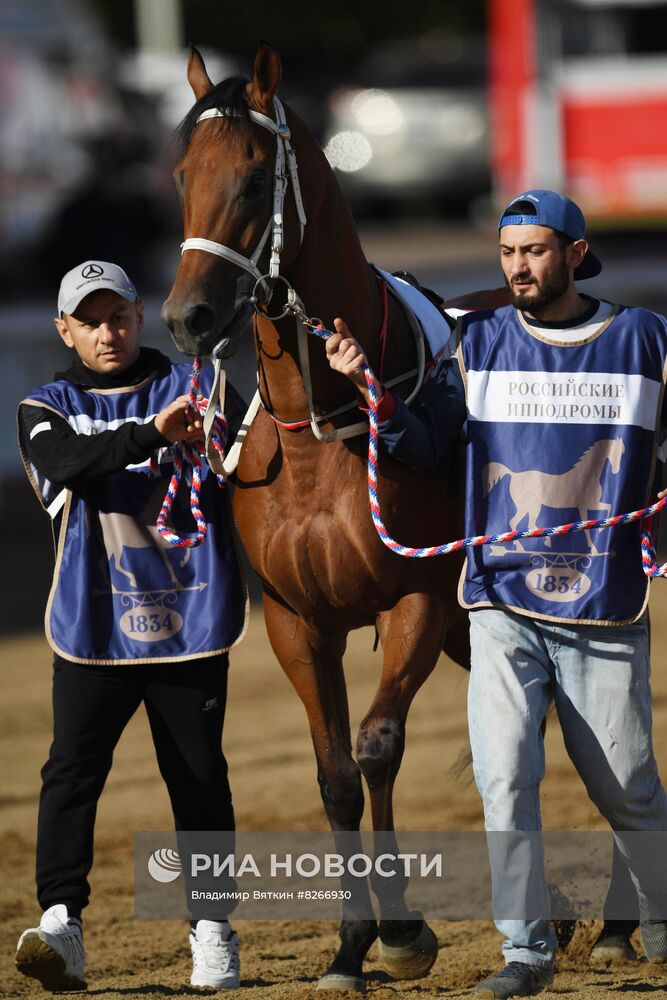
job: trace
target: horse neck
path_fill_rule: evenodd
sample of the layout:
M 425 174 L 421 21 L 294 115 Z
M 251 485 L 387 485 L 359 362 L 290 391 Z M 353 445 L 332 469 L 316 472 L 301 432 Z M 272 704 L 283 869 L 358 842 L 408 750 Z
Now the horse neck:
M 320 153 L 323 162 L 325 184 L 319 207 L 310 227 L 306 229 L 301 249 L 289 270 L 289 278 L 303 299 L 307 309 L 321 317 L 330 329 L 334 318 L 340 316 L 345 319 L 351 332 L 360 342 L 371 359 L 378 347 L 383 315 L 383 306 L 379 283 L 365 257 L 349 206 L 331 169 Z
M 608 461 L 613 473 L 615 464 L 617 445 L 613 441 L 610 446 L 609 440 L 605 438 L 597 441 L 592 444 L 575 464 L 574 468 L 585 466 L 586 468 L 590 470 L 590 474 L 601 474 L 604 465 Z
M 346 320 L 352 334 L 360 341 L 375 371 L 379 371 L 380 337 L 384 307 L 379 282 L 366 261 L 349 208 L 321 151 L 317 150 L 319 161 L 312 155 L 299 160 L 299 176 L 311 178 L 307 202 L 308 222 L 301 247 L 284 274 L 303 302 L 307 316 L 319 316 L 327 329 L 332 330 L 334 318 L 340 316 Z M 307 405 L 298 358 L 296 325 L 293 319 L 284 319 L 275 323 L 258 320 L 260 348 L 260 378 L 274 414 L 287 421 L 299 420 L 306 416 Z M 330 410 L 355 397 L 351 384 L 329 368 L 322 339 L 310 335 L 308 345 L 314 398 L 320 409 Z M 316 170 L 319 176 L 319 187 L 311 181 Z

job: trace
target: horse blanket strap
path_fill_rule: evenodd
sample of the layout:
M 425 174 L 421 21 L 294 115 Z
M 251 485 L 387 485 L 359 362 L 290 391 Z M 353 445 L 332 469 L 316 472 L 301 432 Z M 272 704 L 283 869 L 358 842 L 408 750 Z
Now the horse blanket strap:
M 223 471 L 225 476 L 230 475 L 237 467 L 242 446 L 248 431 L 259 409 L 261 402 L 259 391 L 256 391 L 236 436 L 234 443 L 228 452 L 223 463 Z

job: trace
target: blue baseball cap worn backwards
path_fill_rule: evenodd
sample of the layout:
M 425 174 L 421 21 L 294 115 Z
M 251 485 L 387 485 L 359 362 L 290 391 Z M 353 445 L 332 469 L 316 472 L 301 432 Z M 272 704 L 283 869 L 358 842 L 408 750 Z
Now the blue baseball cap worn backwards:
M 499 230 L 508 225 L 539 225 L 556 230 L 575 240 L 585 239 L 585 222 L 584 215 L 574 201 L 555 191 L 543 189 L 532 189 L 513 199 L 501 215 L 498 226 Z M 574 272 L 575 279 L 580 280 L 594 277 L 602 271 L 602 264 L 598 257 L 589 249 L 581 263 Z

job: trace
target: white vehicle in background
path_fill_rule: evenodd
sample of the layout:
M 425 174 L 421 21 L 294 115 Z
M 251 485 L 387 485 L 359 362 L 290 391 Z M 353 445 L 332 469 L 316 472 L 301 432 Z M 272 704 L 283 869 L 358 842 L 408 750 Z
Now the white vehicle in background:
M 360 84 L 336 90 L 332 95 L 325 152 L 354 208 L 361 211 L 377 206 L 409 206 L 433 204 L 459 210 L 489 189 L 488 127 L 486 105 L 486 62 L 483 44 L 426 36 L 421 40 L 387 43 L 378 48 L 360 67 Z

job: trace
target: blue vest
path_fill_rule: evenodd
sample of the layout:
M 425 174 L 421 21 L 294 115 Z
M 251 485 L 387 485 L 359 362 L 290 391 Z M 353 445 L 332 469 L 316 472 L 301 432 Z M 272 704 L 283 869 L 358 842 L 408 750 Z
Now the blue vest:
M 46 612 L 46 633 L 50 646 L 65 659 L 90 664 L 156 663 L 206 657 L 229 649 L 244 633 L 247 614 L 247 594 L 234 547 L 227 496 L 205 464 L 202 470 L 201 506 L 208 526 L 207 539 L 196 548 L 176 548 L 161 541 L 154 526 L 174 466 L 170 448 L 159 454 L 160 475 L 152 474 L 148 461 L 107 476 L 82 482 L 63 492 L 47 482 L 29 462 L 21 439 L 20 445 L 28 476 L 42 503 L 56 518 L 56 565 Z M 178 396 L 189 391 L 190 365 L 181 364 L 129 388 L 111 391 L 80 388 L 66 381 L 52 382 L 32 392 L 24 402 L 60 413 L 78 433 L 96 434 L 131 420 L 144 424 Z M 171 527 L 180 535 L 196 535 L 196 527 L 189 509 L 189 488 L 183 483 L 171 516 Z M 212 368 L 202 370 L 201 392 L 210 393 Z
M 651 502 L 667 354 L 667 319 L 645 310 L 601 304 L 599 322 L 591 321 L 581 338 L 555 344 L 541 328 L 534 328 L 512 307 L 462 317 L 457 357 L 465 385 L 468 419 L 466 535 L 479 535 L 549 526 L 629 512 Z M 499 606 L 548 620 L 620 625 L 635 621 L 646 607 L 649 586 L 641 565 L 639 522 L 625 526 L 469 549 L 460 594 L 464 607 Z

